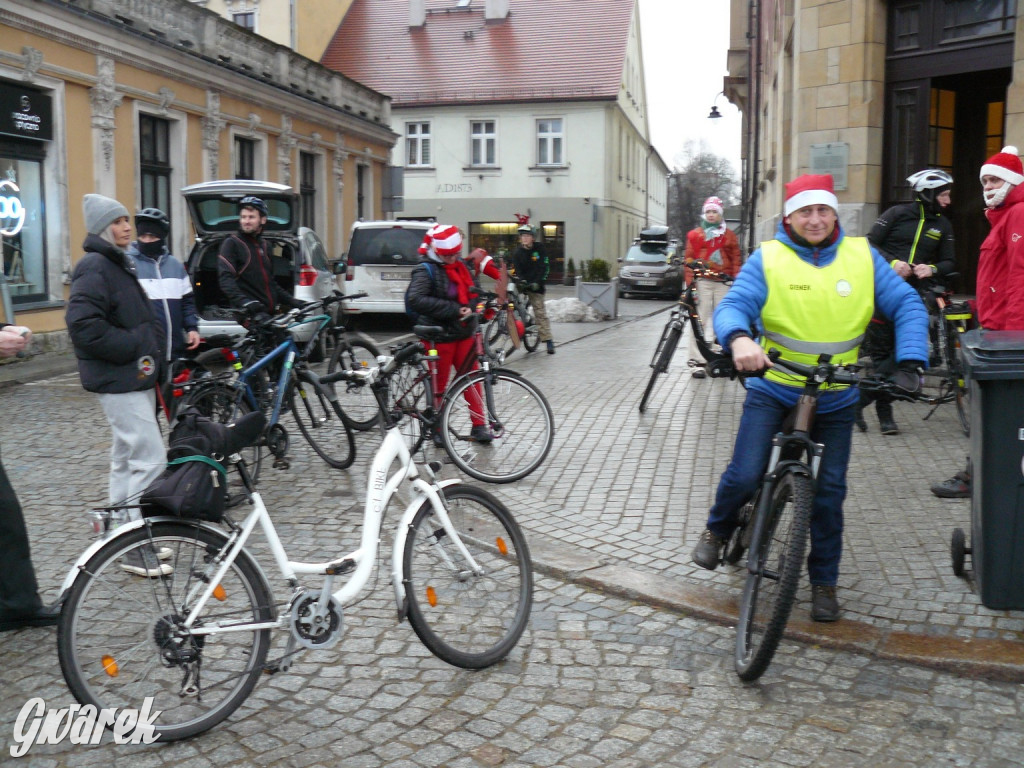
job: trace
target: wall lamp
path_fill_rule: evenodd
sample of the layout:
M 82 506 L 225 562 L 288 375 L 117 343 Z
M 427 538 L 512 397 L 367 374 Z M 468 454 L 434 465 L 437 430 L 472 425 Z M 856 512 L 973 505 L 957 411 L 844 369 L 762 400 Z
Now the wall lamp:
M 718 97 L 724 95 L 724 91 L 717 93 L 713 101 L 713 105 L 708 116 L 709 119 L 717 119 L 722 117 L 722 115 L 719 111 L 717 107 L 717 101 Z

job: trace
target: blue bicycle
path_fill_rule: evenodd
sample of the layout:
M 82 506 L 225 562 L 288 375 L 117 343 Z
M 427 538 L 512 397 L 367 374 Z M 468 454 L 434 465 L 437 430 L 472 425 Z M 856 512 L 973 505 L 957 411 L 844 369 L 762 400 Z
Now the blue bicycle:
M 288 469 L 289 435 L 280 418 L 289 412 L 303 436 L 318 455 L 331 467 L 344 470 L 354 462 L 355 443 L 352 425 L 341 407 L 334 387 L 324 385 L 306 362 L 308 352 L 316 347 L 319 334 L 327 331 L 333 322 L 330 314 L 321 312 L 329 304 L 347 297 L 335 296 L 269 320 L 249 319 L 249 333 L 238 347 L 223 350 L 230 357 L 233 371 L 197 380 L 186 395 L 183 408 L 194 407 L 202 414 L 223 423 L 228 423 L 251 411 L 263 411 L 267 417 L 267 425 L 259 442 L 242 453 L 254 480 L 258 478 L 264 445 L 273 456 L 275 468 Z M 289 330 L 303 323 L 319 323 L 311 339 L 300 347 Z

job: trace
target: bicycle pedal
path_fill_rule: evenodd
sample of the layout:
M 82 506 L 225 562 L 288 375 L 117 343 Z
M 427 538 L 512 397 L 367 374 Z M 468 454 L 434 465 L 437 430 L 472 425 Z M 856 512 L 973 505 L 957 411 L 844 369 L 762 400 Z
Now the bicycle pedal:
M 286 470 L 290 469 L 290 462 L 287 458 L 279 457 L 274 460 L 273 465 L 274 469 Z

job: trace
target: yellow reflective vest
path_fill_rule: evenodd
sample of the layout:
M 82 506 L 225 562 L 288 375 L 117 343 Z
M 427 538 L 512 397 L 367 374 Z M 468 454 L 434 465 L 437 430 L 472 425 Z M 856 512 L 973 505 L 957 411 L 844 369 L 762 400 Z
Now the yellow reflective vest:
M 843 237 L 832 262 L 825 266 L 816 266 L 799 257 L 793 250 L 777 240 L 761 243 L 763 270 L 767 288 L 767 299 L 761 313 L 764 333 L 760 342 L 765 350 L 780 349 L 782 357 L 813 365 L 821 354 L 830 354 L 835 363 L 856 363 L 863 335 L 874 311 L 874 265 L 867 238 Z M 803 386 L 803 382 L 787 372 L 772 368 L 766 374 L 767 379 L 790 386 Z M 846 385 L 828 385 L 826 389 L 841 389 Z

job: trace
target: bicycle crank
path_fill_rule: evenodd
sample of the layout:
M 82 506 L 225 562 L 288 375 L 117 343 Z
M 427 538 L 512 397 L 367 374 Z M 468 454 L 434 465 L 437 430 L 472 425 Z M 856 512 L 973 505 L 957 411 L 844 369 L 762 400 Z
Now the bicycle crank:
M 275 459 L 273 465 L 275 469 L 289 469 L 290 463 L 286 457 L 289 446 L 289 439 L 288 434 L 284 427 L 279 423 L 272 426 L 268 431 L 266 435 L 266 443 L 269 450 Z
M 300 645 L 308 649 L 326 649 L 335 645 L 340 638 L 343 631 L 343 607 L 333 596 L 329 597 L 326 605 L 321 610 L 320 603 L 321 590 L 307 591 L 302 589 L 293 597 L 290 610 L 290 627 L 292 635 Z

